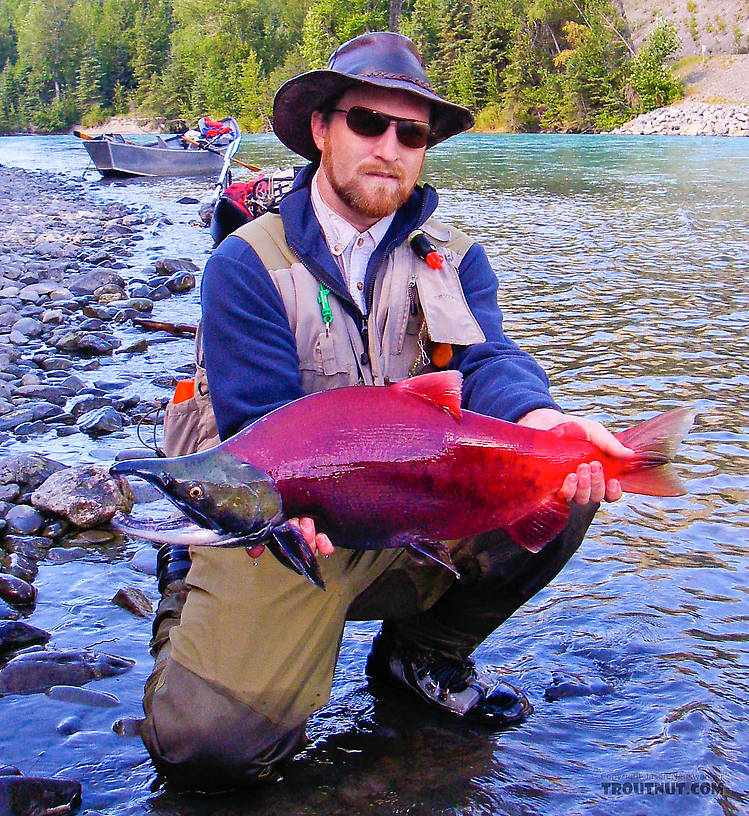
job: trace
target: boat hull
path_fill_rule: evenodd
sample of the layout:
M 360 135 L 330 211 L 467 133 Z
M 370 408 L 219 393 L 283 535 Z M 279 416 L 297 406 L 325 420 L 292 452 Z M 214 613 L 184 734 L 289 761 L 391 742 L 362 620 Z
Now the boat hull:
M 223 167 L 223 156 L 203 149 L 189 149 L 154 146 L 148 146 L 112 141 L 105 137 L 100 139 L 91 139 L 83 142 L 97 170 L 105 177 L 150 177 L 208 175 L 217 174 Z

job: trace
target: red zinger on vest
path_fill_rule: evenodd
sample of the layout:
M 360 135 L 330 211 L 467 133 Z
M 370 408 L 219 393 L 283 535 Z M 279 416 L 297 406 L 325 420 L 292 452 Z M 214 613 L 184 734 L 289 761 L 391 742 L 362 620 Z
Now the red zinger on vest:
M 248 544 L 242 533 L 271 534 L 282 549 L 268 545 L 280 560 L 319 584 L 321 579 L 296 562 L 314 563 L 300 535 L 292 538 L 286 529 L 276 534 L 282 517 L 310 516 L 336 545 L 357 549 L 406 546 L 455 570 L 442 542 L 502 528 L 527 550 L 538 552 L 566 526 L 570 508 L 558 494 L 565 476 L 584 462 L 601 461 L 606 477 L 619 479 L 624 491 L 661 496 L 680 495 L 687 491 L 669 461 L 694 419 L 695 410 L 683 407 L 658 416 L 617 436 L 636 453 L 630 460 L 608 456 L 584 437 L 581 427 L 571 422 L 550 431 L 532 429 L 460 409 L 462 375 L 450 371 L 424 375 L 386 387 L 349 387 L 309 395 L 271 412 L 212 450 L 173 459 L 121 462 L 113 472 L 137 474 L 155 484 L 204 530 L 187 543 L 219 546 Z M 237 465 L 250 468 L 244 480 L 252 495 L 242 496 L 242 476 L 232 472 Z M 283 510 L 268 499 L 271 483 L 280 496 Z M 270 476 L 261 502 L 260 489 L 257 473 Z

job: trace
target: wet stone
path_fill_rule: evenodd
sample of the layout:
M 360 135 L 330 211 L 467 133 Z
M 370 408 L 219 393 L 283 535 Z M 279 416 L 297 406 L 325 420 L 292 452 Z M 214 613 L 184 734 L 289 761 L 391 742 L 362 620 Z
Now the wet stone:
M 34 362 L 44 371 L 53 371 L 57 370 L 66 371 L 73 367 L 73 361 L 67 357 L 52 355 L 49 356 L 43 354 L 37 355 L 33 358 Z
M 18 610 L 0 599 L 0 621 L 17 621 L 21 616 Z
M 93 410 L 82 415 L 78 420 L 78 425 L 81 431 L 93 437 L 97 437 L 122 430 L 124 424 L 122 416 L 114 407 L 101 407 Z
M 67 545 L 82 546 L 98 545 L 112 541 L 115 537 L 115 533 L 110 530 L 96 529 L 91 529 L 78 532 L 75 536 L 70 537 L 67 541 Z
M 147 618 L 151 616 L 153 612 L 151 601 L 141 590 L 132 587 L 128 587 L 123 589 L 119 589 L 111 600 L 112 603 L 139 617 Z
M 83 307 L 83 314 L 92 319 L 97 319 L 103 321 L 108 321 L 114 316 L 115 310 L 100 305 L 88 304 Z
M 49 641 L 51 634 L 20 620 L 14 621 L 0 621 L 0 653 L 6 654 L 13 651 L 18 651 L 33 645 L 43 644 Z
M 57 386 L 40 383 L 35 384 L 23 385 L 16 389 L 15 396 L 23 397 L 29 399 L 34 399 L 43 400 L 60 405 L 65 404 L 66 400 L 71 396 L 71 392 L 62 386 Z
M 0 694 L 40 692 L 57 685 L 70 685 L 81 686 L 93 680 L 119 675 L 132 669 L 134 661 L 116 656 L 76 650 L 68 651 L 40 651 L 24 653 L 13 658 L 0 672 Z
M 45 433 L 49 428 L 45 422 L 39 420 L 27 423 L 23 423 L 22 425 L 16 427 L 15 433 L 19 438 L 31 436 L 37 434 Z
M 0 431 L 13 431 L 20 425 L 34 421 L 33 409 L 21 409 L 0 417 Z
M 40 485 L 52 474 L 66 467 L 62 464 L 38 453 L 26 453 L 0 457 L 0 484 L 18 484 L 21 490 L 29 488 L 33 489 Z
M 58 723 L 56 727 L 57 732 L 65 736 L 69 736 L 78 732 L 83 729 L 83 721 L 78 715 L 72 715 L 65 718 Z
M 65 517 L 78 527 L 83 528 L 97 527 L 107 523 L 118 510 L 129 514 L 133 504 L 133 496 L 131 488 L 125 479 L 110 476 L 106 469 L 94 465 L 68 469 L 62 473 L 54 474 L 33 493 L 32 503 L 36 506 Z
M 75 781 L 56 778 L 43 778 L 19 776 L 0 777 L 0 802 L 12 802 L 14 808 L 6 813 L 10 816 L 37 816 L 73 813 L 81 804 L 81 785 Z
M 34 535 L 40 530 L 46 521 L 45 517 L 36 509 L 27 505 L 17 505 L 9 511 L 5 517 L 7 524 L 7 528 L 10 533 L 21 535 Z
M 12 327 L 12 331 L 17 332 L 29 338 L 34 338 L 40 336 L 43 331 L 43 326 L 41 322 L 33 318 L 28 317 L 24 317 L 15 322 Z
M 99 355 L 108 355 L 112 353 L 115 347 L 115 343 L 91 333 L 84 333 L 77 338 L 76 350 L 82 354 Z
M 146 574 L 155 576 L 157 571 L 156 567 L 157 551 L 153 547 L 147 546 L 139 549 L 135 552 L 128 565 L 134 570 Z
M 38 574 L 38 567 L 37 560 L 18 553 L 12 553 L 9 558 L 7 570 L 10 575 L 20 578 L 26 582 L 31 583 L 35 580 Z
M 80 394 L 68 401 L 65 407 L 67 412 L 71 414 L 77 419 L 86 413 L 98 408 L 105 407 L 111 407 L 113 403 L 112 398 L 107 396 L 99 396 L 87 394 Z
M 80 560 L 86 557 L 87 551 L 82 547 L 77 546 L 73 547 L 51 547 L 48 553 L 48 561 L 59 564 Z
M 82 688 L 77 686 L 59 685 L 50 688 L 46 693 L 50 698 L 55 700 L 101 708 L 110 708 L 120 706 L 120 701 L 115 695 L 90 689 Z
M 114 722 L 112 726 L 112 731 L 119 736 L 126 738 L 133 738 L 140 737 L 142 726 L 144 719 L 132 718 L 123 718 Z
M 145 284 L 139 284 L 133 287 L 132 287 L 129 293 L 130 298 L 146 298 L 153 299 L 151 293 L 151 289 Z
M 157 301 L 163 300 L 172 296 L 172 292 L 167 286 L 162 284 L 149 291 L 149 296 L 152 300 Z
M 174 293 L 182 293 L 193 290 L 196 284 L 196 278 L 194 274 L 185 271 L 181 271 L 174 274 L 166 281 L 166 285 L 169 290 Z
M 20 486 L 13 483 L 0 485 L 0 501 L 7 502 L 14 502 L 20 493 Z
M 106 327 L 106 322 L 99 318 L 90 318 L 83 321 L 79 324 L 80 331 L 85 331 L 98 332 L 102 330 Z
M 13 606 L 18 608 L 34 606 L 37 596 L 37 591 L 35 587 L 29 583 L 15 576 L 7 574 L 0 574 L 0 599 Z
M 141 339 L 129 345 L 123 347 L 118 350 L 118 354 L 127 354 L 142 353 L 148 350 L 149 347 L 147 339 Z
M 171 275 L 176 272 L 184 270 L 194 272 L 199 271 L 197 265 L 189 259 L 183 258 L 163 258 L 156 261 L 155 267 L 158 272 L 164 275 Z
M 126 300 L 119 300 L 111 303 L 111 307 L 114 309 L 133 309 L 140 313 L 150 313 L 153 309 L 153 301 L 148 298 L 131 298 Z
M 62 408 L 59 405 L 48 402 L 40 402 L 35 404 L 32 409 L 34 420 L 46 420 L 60 415 L 64 413 Z

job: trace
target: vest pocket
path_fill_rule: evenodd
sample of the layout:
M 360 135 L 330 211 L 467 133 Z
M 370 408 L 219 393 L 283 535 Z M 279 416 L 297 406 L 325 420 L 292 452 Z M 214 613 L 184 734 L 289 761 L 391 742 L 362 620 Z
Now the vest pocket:
M 318 335 L 312 348 L 312 359 L 300 360 L 303 387 L 306 393 L 312 393 L 327 389 L 357 384 L 356 372 L 352 372 L 341 360 L 341 353 L 337 355 L 332 332 L 321 331 Z

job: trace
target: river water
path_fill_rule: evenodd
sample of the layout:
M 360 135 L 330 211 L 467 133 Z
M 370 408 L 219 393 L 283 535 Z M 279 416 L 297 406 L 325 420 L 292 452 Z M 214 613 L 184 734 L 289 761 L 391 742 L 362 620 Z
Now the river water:
M 82 781 L 84 812 L 107 814 L 381 814 L 388 816 L 439 814 L 739 814 L 749 812 L 749 607 L 746 548 L 749 540 L 749 473 L 747 401 L 749 380 L 749 139 L 585 136 L 503 136 L 467 135 L 430 150 L 424 177 L 441 192 L 441 215 L 482 241 L 497 272 L 508 334 L 536 356 L 550 373 L 556 398 L 567 410 L 592 415 L 619 430 L 675 406 L 695 405 L 700 416 L 678 455 L 678 468 L 689 481 L 689 496 L 665 499 L 632 496 L 601 509 L 582 548 L 558 578 L 497 631 L 476 653 L 480 661 L 525 689 L 536 711 L 522 727 L 500 734 L 436 720 L 408 702 L 372 698 L 362 669 L 376 624 L 348 625 L 330 704 L 310 721 L 310 746 L 291 763 L 284 781 L 263 792 L 211 798 L 180 796 L 154 786 L 155 775 L 139 740 L 119 737 L 110 730 L 114 719 L 140 716 L 141 687 L 152 666 L 147 651 L 150 624 L 110 604 L 115 587 L 135 585 L 156 601 L 155 579 L 127 566 L 137 543 L 99 546 L 80 562 L 40 565 L 38 607 L 29 622 L 50 630 L 57 648 L 93 647 L 138 661 L 133 672 L 92 685 L 120 697 L 119 709 L 90 708 L 34 695 L 0 699 L 0 762 L 12 762 L 28 774 L 68 776 Z M 131 261 L 144 268 L 159 256 L 189 256 L 202 266 L 211 246 L 207 231 L 196 226 L 197 206 L 175 203 L 182 196 L 208 197 L 210 180 L 103 183 L 89 170 L 81 191 L 99 201 L 115 200 L 168 215 L 174 224 L 146 229 Z M 68 137 L 0 139 L 0 162 L 80 178 L 88 159 L 81 144 Z M 189 340 L 153 345 L 134 372 L 111 363 L 102 370 L 144 397 L 165 394 L 151 380 L 191 359 Z M 34 448 L 68 462 L 109 461 L 128 438 L 81 443 L 78 436 L 34 439 Z M 293 160 L 270 136 L 245 137 L 239 157 L 268 168 Z M 195 321 L 199 310 L 197 293 L 158 303 L 155 312 L 171 321 Z M 549 701 L 544 696 L 555 675 L 601 692 Z M 70 714 L 82 718 L 82 730 L 66 738 L 55 727 Z

